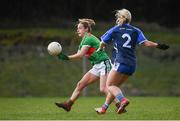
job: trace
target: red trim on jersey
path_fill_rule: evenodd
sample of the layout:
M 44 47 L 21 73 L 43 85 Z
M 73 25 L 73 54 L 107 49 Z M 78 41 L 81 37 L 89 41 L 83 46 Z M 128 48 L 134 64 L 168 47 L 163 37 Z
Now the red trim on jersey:
M 85 56 L 90 57 L 96 50 L 96 48 L 92 47 L 90 47 L 86 53 Z

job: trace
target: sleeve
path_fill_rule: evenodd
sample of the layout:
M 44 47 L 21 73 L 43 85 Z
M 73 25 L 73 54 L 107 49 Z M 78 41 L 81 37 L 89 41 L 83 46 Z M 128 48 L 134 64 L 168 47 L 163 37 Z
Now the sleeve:
M 114 27 L 110 29 L 102 36 L 101 37 L 102 42 L 106 43 L 105 44 L 109 43 L 112 39 L 112 35 L 113 33 Z
M 143 33 L 140 29 L 136 30 L 138 31 L 137 43 L 140 44 L 141 44 L 147 40 Z

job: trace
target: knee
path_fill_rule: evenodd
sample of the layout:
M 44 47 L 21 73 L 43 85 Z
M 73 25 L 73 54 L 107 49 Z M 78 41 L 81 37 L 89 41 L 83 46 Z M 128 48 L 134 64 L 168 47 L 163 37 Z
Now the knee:
M 104 94 L 107 94 L 108 90 L 107 87 L 100 87 L 100 92 Z
M 109 87 L 113 86 L 113 84 L 109 82 L 106 83 L 107 89 L 109 89 Z
M 107 90 L 110 91 L 113 85 L 114 84 L 108 83 L 107 83 L 106 87 L 107 85 Z
M 106 89 L 104 88 L 100 88 L 100 93 L 105 93 L 106 91 Z

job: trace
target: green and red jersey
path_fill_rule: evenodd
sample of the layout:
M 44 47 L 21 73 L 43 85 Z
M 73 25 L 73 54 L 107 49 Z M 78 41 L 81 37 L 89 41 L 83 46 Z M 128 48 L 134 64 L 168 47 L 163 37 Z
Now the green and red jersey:
M 96 52 L 97 48 L 98 49 L 100 45 L 100 40 L 98 38 L 91 34 L 86 33 L 83 38 L 79 46 L 79 49 L 77 50 L 81 50 L 81 48 L 85 45 L 89 46 L 89 49 L 85 55 L 90 61 L 93 65 L 96 64 L 97 64 L 105 60 L 109 59 L 108 55 L 104 52 L 106 51 L 100 51 Z

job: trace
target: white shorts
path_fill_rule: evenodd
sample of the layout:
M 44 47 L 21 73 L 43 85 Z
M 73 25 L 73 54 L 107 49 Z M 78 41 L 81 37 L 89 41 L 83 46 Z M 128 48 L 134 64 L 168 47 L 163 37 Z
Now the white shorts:
M 98 76 L 99 77 L 102 75 L 104 75 L 110 72 L 110 71 L 112 67 L 111 61 L 110 60 L 107 60 L 103 61 L 101 63 L 97 64 L 94 65 L 91 70 L 88 71 L 94 75 Z

